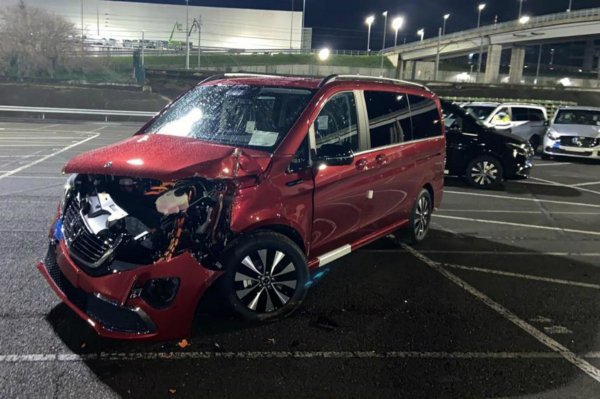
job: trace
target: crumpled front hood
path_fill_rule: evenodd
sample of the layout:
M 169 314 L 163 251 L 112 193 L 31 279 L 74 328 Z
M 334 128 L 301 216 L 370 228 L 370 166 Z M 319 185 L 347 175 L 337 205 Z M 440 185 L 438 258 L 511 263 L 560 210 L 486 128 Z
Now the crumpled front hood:
M 155 179 L 165 181 L 197 176 L 209 179 L 228 179 L 238 177 L 257 175 L 263 173 L 269 165 L 271 158 L 270 153 L 248 149 L 242 149 L 210 143 L 191 138 L 152 134 L 138 135 L 115 144 L 80 154 L 69 161 L 64 168 L 64 172 L 71 173 L 101 174 Z
M 600 126 L 587 125 L 567 124 L 553 124 L 551 127 L 552 130 L 556 132 L 560 135 L 569 136 L 574 136 L 596 138 L 600 138 Z

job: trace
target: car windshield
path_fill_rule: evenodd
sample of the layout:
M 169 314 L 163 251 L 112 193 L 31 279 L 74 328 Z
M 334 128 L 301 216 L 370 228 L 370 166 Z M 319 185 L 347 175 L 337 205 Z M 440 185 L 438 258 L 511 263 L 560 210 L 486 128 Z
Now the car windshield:
M 445 127 L 450 130 L 457 129 L 467 133 L 474 133 L 483 130 L 474 126 L 478 125 L 481 127 L 486 127 L 483 123 L 468 112 L 456 105 L 451 103 L 442 102 L 442 108 L 444 119 Z
M 145 128 L 143 133 L 189 137 L 220 144 L 272 151 L 283 139 L 307 105 L 314 92 L 306 89 L 241 85 L 210 85 L 196 87 L 183 96 Z
M 492 106 L 481 106 L 469 105 L 465 105 L 463 108 L 469 113 L 473 115 L 476 118 L 480 120 L 485 120 L 492 112 L 496 107 Z
M 583 125 L 600 126 L 600 111 L 588 110 L 560 110 L 557 114 L 553 124 L 572 124 Z

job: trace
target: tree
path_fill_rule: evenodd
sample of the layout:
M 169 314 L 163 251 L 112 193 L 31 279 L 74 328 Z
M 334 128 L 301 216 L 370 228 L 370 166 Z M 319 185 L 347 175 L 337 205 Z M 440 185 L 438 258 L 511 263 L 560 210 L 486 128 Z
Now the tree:
M 46 76 L 53 78 L 57 68 L 67 52 L 73 48 L 75 44 L 74 40 L 76 36 L 74 25 L 62 17 L 42 9 L 26 7 L 25 2 L 21 0 L 19 5 L 5 8 L 0 10 L 0 68 L 3 72 L 16 73 L 17 77 Z

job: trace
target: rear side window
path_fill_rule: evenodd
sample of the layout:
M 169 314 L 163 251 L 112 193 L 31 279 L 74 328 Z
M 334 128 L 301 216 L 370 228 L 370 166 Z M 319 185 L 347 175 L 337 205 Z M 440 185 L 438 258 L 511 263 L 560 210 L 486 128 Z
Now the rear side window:
M 544 121 L 545 119 L 543 111 L 538 109 L 529 109 L 529 116 L 531 121 Z
M 514 107 L 512 109 L 512 120 L 515 121 L 529 121 L 529 110 L 528 108 Z
M 412 140 L 412 134 L 410 114 L 410 110 L 406 94 L 394 92 L 384 92 L 366 91 L 364 92 L 369 121 L 371 148 L 375 148 L 395 144 L 401 143 Z
M 334 95 L 324 106 L 316 120 L 315 125 L 315 136 L 317 153 L 319 148 L 325 144 L 345 144 L 354 151 L 358 151 L 359 146 L 359 142 L 357 126 L 357 118 L 356 105 L 354 93 L 350 92 L 345 92 Z
M 410 111 L 412 119 L 413 140 L 419 140 L 443 135 L 439 112 L 435 102 L 431 99 L 415 95 L 409 95 Z

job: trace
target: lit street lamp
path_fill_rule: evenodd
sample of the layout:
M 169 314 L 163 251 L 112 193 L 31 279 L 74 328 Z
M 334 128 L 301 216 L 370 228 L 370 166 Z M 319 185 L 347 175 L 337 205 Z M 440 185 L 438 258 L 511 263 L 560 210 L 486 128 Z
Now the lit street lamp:
M 530 17 L 528 16 L 523 16 L 519 18 L 519 23 L 523 25 L 528 23 L 530 21 Z
M 482 61 L 483 43 L 483 38 L 480 33 L 480 48 L 478 56 L 478 61 L 477 78 L 479 81 L 479 77 L 481 72 Z M 481 23 L 481 14 L 486 5 L 485 3 L 482 3 L 478 5 L 478 14 L 477 27 L 479 30 Z
M 394 29 L 395 33 L 394 45 L 396 48 L 397 44 L 398 32 L 402 27 L 404 23 L 404 18 L 402 17 L 396 17 L 392 22 L 392 28 Z
M 319 51 L 318 56 L 320 61 L 325 61 L 329 58 L 331 53 L 330 49 L 326 48 L 324 48 Z
M 368 26 L 368 34 L 367 51 L 369 54 L 370 50 L 370 44 L 371 32 L 372 24 L 373 24 L 375 20 L 375 16 L 371 15 L 372 16 L 367 17 L 365 21 L 365 22 Z
M 481 27 L 480 26 L 481 18 L 481 14 L 486 5 L 485 3 L 482 3 L 478 5 L 478 13 L 477 28 Z
M 424 33 L 425 33 L 424 29 L 421 29 L 417 31 L 417 35 L 421 36 L 420 37 L 420 41 L 423 41 L 424 39 Z
M 443 15 L 443 22 L 442 35 L 445 35 L 446 29 L 446 23 L 448 19 L 450 16 L 449 12 L 448 14 Z
M 385 49 L 386 45 L 387 24 L 388 16 L 388 11 L 385 11 L 381 14 L 385 17 L 384 18 L 383 41 L 381 55 L 381 64 L 380 68 L 381 70 L 381 74 L 383 74 L 384 54 L 383 50 Z

